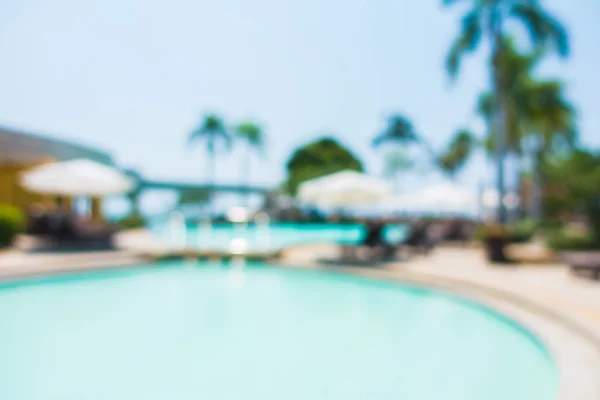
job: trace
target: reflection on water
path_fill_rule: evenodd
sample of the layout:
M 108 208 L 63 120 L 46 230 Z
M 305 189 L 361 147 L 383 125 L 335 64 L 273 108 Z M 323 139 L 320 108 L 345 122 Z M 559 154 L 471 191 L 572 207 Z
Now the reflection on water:
M 208 216 L 207 218 L 199 222 L 197 230 L 198 230 L 198 234 L 196 236 L 197 239 L 196 244 L 198 248 L 203 249 L 205 248 L 205 244 L 208 243 L 213 232 L 212 220 Z
M 245 286 L 246 278 L 245 265 L 246 267 L 246 260 L 242 257 L 234 257 L 231 261 L 229 268 L 228 275 L 228 280 L 231 286 L 237 289 L 241 288 Z
M 167 233 L 169 241 L 170 246 L 176 249 L 180 250 L 186 247 L 187 243 L 187 228 L 184 214 L 178 211 L 174 211 L 170 216 L 167 228 Z

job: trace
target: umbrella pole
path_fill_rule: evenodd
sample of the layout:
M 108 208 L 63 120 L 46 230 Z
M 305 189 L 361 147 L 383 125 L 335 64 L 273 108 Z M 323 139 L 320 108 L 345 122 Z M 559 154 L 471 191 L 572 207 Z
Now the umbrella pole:
M 102 208 L 101 210 L 102 200 L 100 197 L 92 197 L 91 200 L 91 219 L 92 221 L 101 222 L 103 221 Z

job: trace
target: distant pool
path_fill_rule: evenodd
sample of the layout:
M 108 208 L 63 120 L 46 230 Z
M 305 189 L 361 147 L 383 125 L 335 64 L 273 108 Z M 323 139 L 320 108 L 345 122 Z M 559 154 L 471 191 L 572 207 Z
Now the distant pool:
M 109 272 L 0 286 L 0 400 L 90 399 L 101 400 L 194 400 L 199 399 L 246 400 L 390 400 L 394 399 L 445 400 L 552 400 L 557 392 L 555 367 L 547 352 L 533 336 L 512 321 L 470 301 L 431 290 L 331 273 L 285 270 L 257 264 L 244 268 L 229 268 L 208 264 L 190 267 L 179 261 L 135 270 Z
M 243 239 L 250 250 L 260 251 L 275 250 L 297 245 L 316 243 L 339 243 L 354 244 L 359 242 L 365 234 L 363 226 L 355 224 L 302 224 L 279 223 L 270 224 L 268 228 L 252 225 L 246 227 L 228 224 L 216 225 L 209 231 L 197 225 L 188 225 L 186 238 L 184 239 L 173 233 L 168 225 L 164 224 L 155 226 L 155 230 L 170 243 L 176 245 L 184 241 L 188 247 L 216 250 L 228 250 L 235 244 L 235 240 Z M 398 242 L 405 236 L 406 228 L 402 225 L 391 225 L 385 229 L 384 235 L 387 240 L 393 243 Z

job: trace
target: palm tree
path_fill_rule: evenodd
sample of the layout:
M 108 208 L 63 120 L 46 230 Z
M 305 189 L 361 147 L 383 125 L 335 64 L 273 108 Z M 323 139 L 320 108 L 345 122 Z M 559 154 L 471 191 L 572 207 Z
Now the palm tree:
M 208 114 L 203 117 L 202 122 L 190 133 L 188 141 L 190 144 L 200 139 L 206 140 L 207 161 L 206 168 L 209 181 L 208 183 L 209 191 L 212 195 L 215 183 L 215 175 L 217 143 L 220 141 L 224 142 L 226 149 L 230 149 L 231 145 L 231 138 L 221 118 L 214 114 Z
M 242 175 L 245 176 L 245 181 L 248 187 L 250 183 L 251 161 L 252 151 L 262 152 L 264 149 L 264 133 L 260 125 L 250 122 L 246 122 L 237 126 L 235 130 L 235 135 L 238 140 L 245 142 L 246 146 L 246 154 L 245 161 L 241 164 L 242 168 Z M 249 196 L 247 193 L 246 198 L 246 206 L 249 206 Z
M 412 124 L 405 116 L 397 114 L 389 118 L 388 123 L 383 132 L 378 135 L 372 142 L 373 147 L 378 147 L 387 142 L 392 142 L 404 144 L 409 144 L 419 142 L 418 136 Z
M 395 143 L 401 147 L 405 148 L 414 144 L 418 145 L 426 151 L 431 160 L 436 163 L 437 157 L 431 146 L 418 134 L 413 125 L 407 117 L 399 114 L 395 114 L 389 118 L 386 126 L 382 132 L 372 140 L 372 146 L 376 148 L 387 143 Z
M 532 217 L 537 220 L 541 219 L 542 215 L 541 205 L 542 201 L 541 194 L 545 179 L 542 174 L 543 166 L 554 153 L 574 149 L 577 136 L 576 117 L 574 108 L 564 97 L 563 85 L 558 81 L 549 80 L 540 82 L 531 82 L 523 88 L 523 108 L 526 115 L 527 137 L 533 140 L 533 178 Z
M 532 76 L 541 54 L 523 55 L 517 51 L 512 41 L 507 41 L 500 66 L 502 75 L 507 83 L 506 114 L 506 149 L 521 158 L 527 151 L 527 142 L 533 143 L 533 179 L 534 187 L 531 207 L 532 215 L 536 220 L 541 217 L 541 200 L 540 195 L 542 183 L 541 166 L 556 149 L 572 149 L 575 143 L 577 134 L 576 129 L 574 107 L 566 100 L 562 83 L 556 80 L 537 80 Z M 494 99 L 494 93 L 488 92 L 480 96 L 478 111 L 490 125 L 492 120 Z M 489 152 L 493 147 L 495 136 L 492 128 L 486 144 Z
M 514 42 L 510 37 L 504 39 L 503 51 L 497 63 L 498 73 L 503 79 L 505 96 L 504 103 L 505 129 L 503 134 L 505 151 L 520 157 L 522 153 L 522 140 L 527 134 L 523 120 L 523 89 L 532 79 L 532 72 L 540 60 L 541 53 L 536 53 L 532 55 L 519 53 Z M 499 135 L 497 131 L 497 126 L 494 127 L 495 105 L 498 100 L 493 91 L 487 91 L 480 95 L 478 100 L 477 111 L 487 123 L 488 129 L 488 134 L 485 141 L 485 146 L 489 153 L 493 154 L 496 147 L 496 139 Z
M 509 95 L 506 89 L 507 83 L 501 73 L 500 64 L 504 52 L 509 22 L 517 22 L 526 28 L 534 48 L 546 50 L 550 49 L 556 51 L 562 58 L 568 54 L 568 42 L 566 32 L 559 22 L 550 14 L 541 8 L 537 0 L 472 0 L 472 6 L 462 19 L 460 34 L 453 44 L 447 58 L 447 69 L 451 77 L 455 78 L 459 70 L 462 57 L 477 50 L 483 38 L 487 38 L 491 45 L 491 57 L 490 62 L 492 78 L 492 90 L 494 94 L 493 115 L 493 122 L 495 134 L 495 147 L 497 167 L 497 189 L 501 199 L 505 194 L 504 172 L 505 144 L 506 132 L 506 102 Z M 500 222 L 504 222 L 506 218 L 506 210 L 502 201 L 498 210 L 498 218 Z M 444 5 L 450 6 L 462 0 L 442 0 Z

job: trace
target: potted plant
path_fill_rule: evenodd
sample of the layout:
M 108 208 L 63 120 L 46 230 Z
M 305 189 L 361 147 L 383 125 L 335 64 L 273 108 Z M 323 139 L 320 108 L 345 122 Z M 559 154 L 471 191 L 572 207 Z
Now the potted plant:
M 505 225 L 497 224 L 486 224 L 481 227 L 479 235 L 483 242 L 485 247 L 488 260 L 494 263 L 507 263 L 509 261 L 505 253 L 505 248 L 510 242 L 510 233 L 508 229 Z

